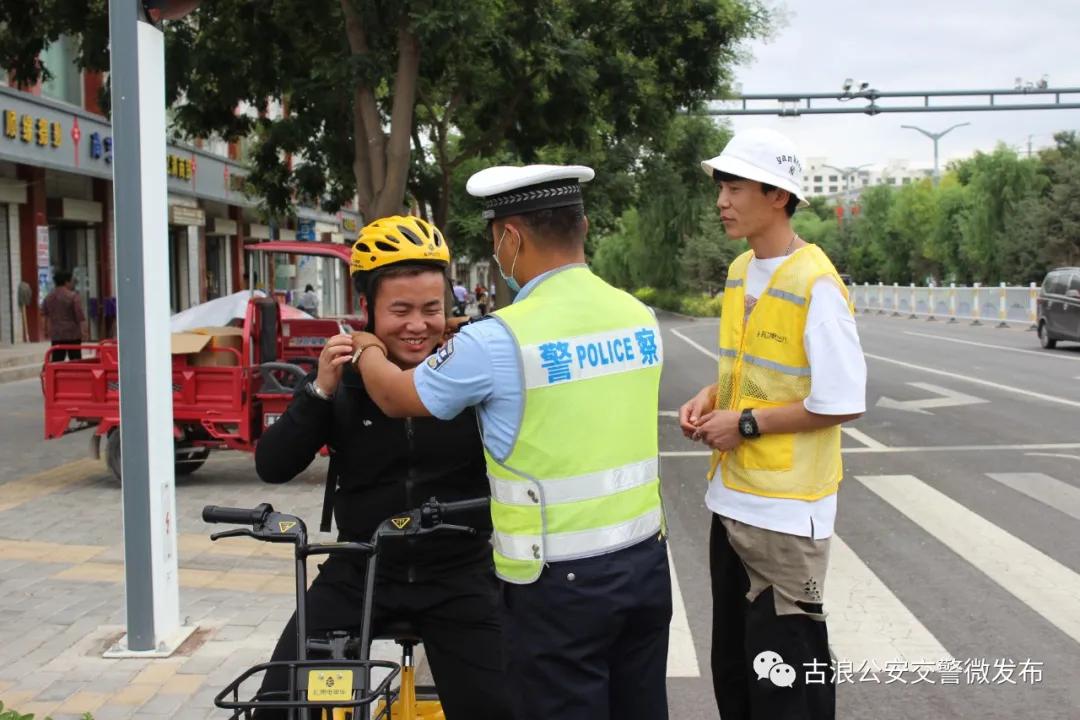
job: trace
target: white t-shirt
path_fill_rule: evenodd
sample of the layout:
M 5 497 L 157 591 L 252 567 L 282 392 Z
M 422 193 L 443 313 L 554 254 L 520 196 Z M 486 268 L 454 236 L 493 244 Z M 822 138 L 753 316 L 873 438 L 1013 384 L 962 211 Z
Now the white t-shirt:
M 822 278 L 813 285 L 804 336 L 804 345 L 811 369 L 811 391 L 803 404 L 809 412 L 827 415 L 845 415 L 865 412 L 866 367 L 855 321 L 839 288 L 829 278 Z M 833 533 L 837 504 L 836 493 L 815 501 L 769 498 L 728 489 L 718 476 L 710 482 L 705 503 L 712 512 L 754 526 L 803 537 L 826 538 Z M 776 269 L 789 258 L 782 256 L 761 260 L 753 258 L 748 266 L 745 287 L 747 298 L 755 300 L 763 293 Z

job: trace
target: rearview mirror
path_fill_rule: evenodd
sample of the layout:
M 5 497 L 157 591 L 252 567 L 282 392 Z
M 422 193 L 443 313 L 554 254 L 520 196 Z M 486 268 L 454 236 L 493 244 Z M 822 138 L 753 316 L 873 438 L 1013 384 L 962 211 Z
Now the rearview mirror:
M 1080 299 L 1080 290 L 1076 289 L 1070 289 L 1066 291 L 1065 296 L 1072 299 Z

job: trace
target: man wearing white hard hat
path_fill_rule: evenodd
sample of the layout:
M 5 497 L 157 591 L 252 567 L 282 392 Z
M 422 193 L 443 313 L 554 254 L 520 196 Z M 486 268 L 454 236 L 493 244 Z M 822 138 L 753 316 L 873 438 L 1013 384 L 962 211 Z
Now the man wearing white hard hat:
M 482 321 L 465 326 L 444 349 L 411 372 L 403 372 L 360 342 L 358 364 L 370 395 L 387 415 L 451 418 L 473 405 L 480 419 L 490 484 L 495 568 L 503 583 L 503 628 L 508 680 L 517 720 L 666 719 L 666 660 L 672 600 L 659 481 L 657 415 L 663 351 L 658 325 L 651 311 L 630 295 L 605 283 L 586 267 L 584 245 L 588 227 L 581 187 L 595 175 L 587 166 L 491 167 L 470 177 L 467 192 L 482 199 L 497 264 L 510 289 L 518 291 L 515 301 Z
M 716 699 L 722 719 L 828 720 L 836 716 L 824 602 L 825 578 L 841 477 L 840 424 L 858 418 L 865 410 L 866 367 L 845 286 L 824 251 L 793 233 L 790 217 L 805 200 L 799 151 L 786 136 L 767 129 L 751 129 L 736 134 L 720 155 L 700 163 L 719 188 L 718 209 L 728 236 L 747 239 L 750 249 L 731 263 L 725 285 L 721 319 L 718 382 L 706 387 L 680 409 L 680 426 L 687 437 L 713 448 L 706 503 L 713 514 L 710 541 L 713 606 L 712 667 Z

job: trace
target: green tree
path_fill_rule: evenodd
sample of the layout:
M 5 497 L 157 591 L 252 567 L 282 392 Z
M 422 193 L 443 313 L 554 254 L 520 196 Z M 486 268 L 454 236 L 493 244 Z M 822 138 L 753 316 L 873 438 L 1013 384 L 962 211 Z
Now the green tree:
M 250 182 L 272 211 L 284 211 L 296 197 L 334 209 L 355 195 L 366 217 L 398 212 L 406 202 L 406 188 L 433 207 L 436 223 L 446 223 L 456 170 L 469 159 L 508 152 L 519 161 L 534 161 L 546 147 L 561 145 L 588 152 L 631 139 L 640 144 L 662 135 L 679 109 L 695 106 L 724 90 L 741 41 L 764 33 L 770 17 L 759 0 L 674 0 L 665 3 L 550 0 L 530 3 L 481 0 L 466 3 L 443 0 L 207 0 L 196 13 L 167 27 L 167 93 L 179 130 L 193 137 L 256 138 Z M 7 0 L 0 5 L 0 65 L 9 69 L 13 82 L 32 85 L 41 75 L 37 54 L 62 33 L 81 37 L 80 64 L 92 69 L 107 69 L 106 0 Z M 281 118 L 268 112 L 276 101 L 287 111 Z
M 922 255 L 939 269 L 940 278 L 942 282 L 972 283 L 969 265 L 965 263 L 961 254 L 962 235 L 961 222 L 967 207 L 967 197 L 965 188 L 961 186 L 954 173 L 947 173 L 936 188 L 935 199 L 937 208 L 936 219 L 932 230 L 921 245 Z
M 715 215 L 716 187 L 700 170 L 700 159 L 718 153 L 730 137 L 730 132 L 707 117 L 684 116 L 675 120 L 657 143 L 645 149 L 639 162 L 636 203 L 639 214 L 638 232 L 632 237 L 629 261 L 635 285 L 677 289 L 681 281 L 680 255 L 687 239 L 701 229 L 701 218 L 706 214 Z
M 1040 204 L 1040 210 L 1037 216 L 1026 222 L 1024 218 L 1018 218 L 1016 226 L 1030 228 L 1030 243 L 1039 249 L 1039 264 L 1034 270 L 1036 274 L 1052 266 L 1080 264 L 1080 141 L 1075 130 L 1055 134 L 1056 147 L 1041 154 L 1040 158 L 1047 181 L 1047 190 Z
M 746 247 L 744 242 L 731 239 L 725 232 L 717 213 L 711 212 L 701 215 L 697 232 L 689 234 L 679 255 L 679 266 L 683 282 L 688 290 L 714 295 L 723 289 L 729 265 Z
M 960 221 L 962 259 L 971 266 L 974 278 L 989 283 L 1017 278 L 1017 261 L 1027 262 L 1031 239 L 1020 233 L 1016 222 L 1021 206 L 1031 209 L 1026 199 L 1038 196 L 1048 186 L 1047 178 L 1039 173 L 1038 160 L 1019 158 L 1014 151 L 1000 144 L 993 153 L 977 152 L 972 158 L 955 164 L 956 175 L 966 187 L 968 202 Z
M 635 286 L 630 261 L 631 245 L 639 230 L 639 219 L 637 211 L 632 208 L 624 212 L 613 231 L 601 236 L 597 243 L 592 262 L 593 269 L 603 278 L 614 285 L 630 290 Z
M 860 197 L 859 213 L 848 221 L 851 242 L 846 255 L 848 271 L 854 279 L 861 282 L 894 281 L 885 270 L 885 261 L 889 248 L 888 220 L 893 198 L 893 192 L 888 186 L 878 185 L 865 190 Z
M 924 251 L 924 245 L 933 234 L 938 221 L 938 207 L 934 188 L 928 178 L 921 181 L 903 186 L 893 194 L 893 200 L 888 212 L 887 235 L 888 247 L 879 248 L 878 257 L 883 258 L 883 279 L 895 282 L 916 282 L 920 284 L 931 278 L 940 281 L 941 273 L 939 265 L 927 257 Z

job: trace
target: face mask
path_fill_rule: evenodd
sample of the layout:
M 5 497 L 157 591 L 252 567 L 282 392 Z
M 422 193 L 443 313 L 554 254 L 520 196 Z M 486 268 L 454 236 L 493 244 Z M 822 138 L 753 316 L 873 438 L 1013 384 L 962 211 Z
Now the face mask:
M 513 275 L 518 255 L 520 251 L 520 244 L 513 260 L 509 276 L 504 272 L 498 257 L 499 250 L 508 228 L 504 229 L 495 248 L 495 252 L 493 258 L 497 266 L 502 277 L 511 291 L 515 293 L 520 291 L 521 287 Z

